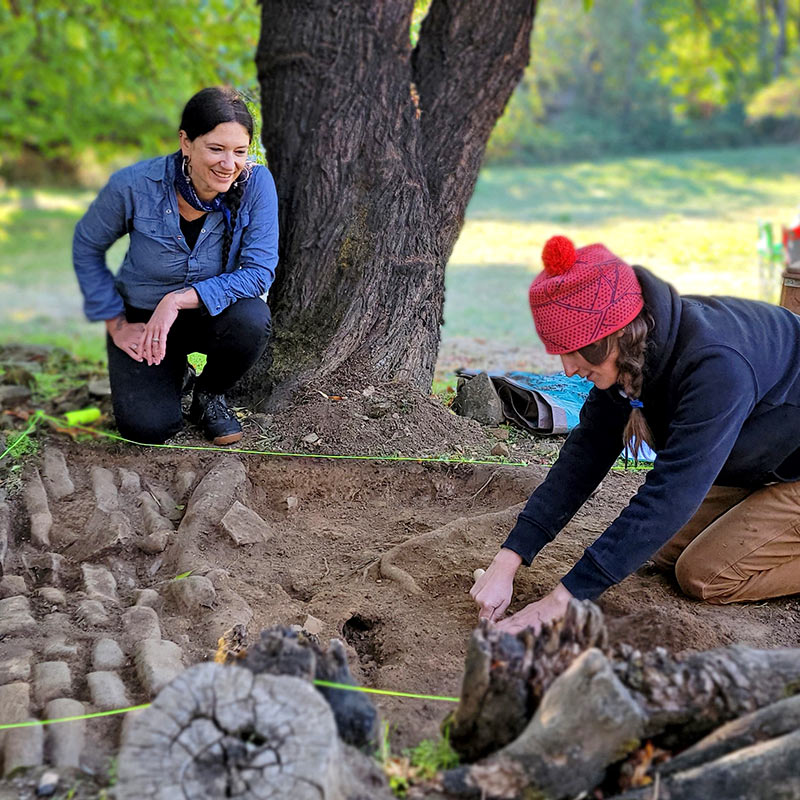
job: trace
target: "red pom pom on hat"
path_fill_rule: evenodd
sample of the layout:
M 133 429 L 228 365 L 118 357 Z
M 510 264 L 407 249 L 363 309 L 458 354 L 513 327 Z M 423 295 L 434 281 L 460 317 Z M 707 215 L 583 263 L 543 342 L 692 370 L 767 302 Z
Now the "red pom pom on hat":
M 576 250 L 574 244 L 568 237 L 558 235 L 550 238 L 546 243 L 542 251 L 542 259 L 545 271 L 548 275 L 553 276 L 560 275 L 565 273 L 572 268 L 576 260 Z

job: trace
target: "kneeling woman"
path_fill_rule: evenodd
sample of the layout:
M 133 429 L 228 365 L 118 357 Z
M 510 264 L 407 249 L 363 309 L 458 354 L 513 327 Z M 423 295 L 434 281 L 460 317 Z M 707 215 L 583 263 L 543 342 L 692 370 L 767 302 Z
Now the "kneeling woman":
M 123 435 L 138 442 L 161 443 L 182 428 L 181 396 L 189 352 L 207 353 L 207 363 L 194 388 L 190 417 L 215 444 L 230 444 L 242 438 L 241 425 L 226 404 L 225 393 L 262 355 L 270 330 L 270 311 L 261 297 L 273 282 L 278 243 L 277 200 L 273 179 L 265 167 L 246 162 L 254 123 L 243 100 L 232 90 L 208 87 L 189 99 L 180 122 L 180 151 L 142 162 L 115 172 L 76 227 L 72 257 L 89 320 L 105 320 L 112 399 L 117 426 Z M 106 265 L 106 250 L 126 233 L 131 241 L 116 280 Z
M 658 453 L 653 468 L 630 503 L 548 595 L 498 623 L 512 633 L 562 616 L 571 597 L 593 599 L 653 557 L 660 566 L 674 569 L 680 588 L 690 596 L 712 603 L 758 600 L 800 592 L 800 318 L 785 308 L 736 298 L 679 296 L 672 287 L 643 268 L 629 266 L 599 243 L 575 250 L 568 238 L 555 236 L 543 248 L 544 271 L 531 283 L 530 300 L 536 328 L 549 353 L 560 355 L 567 375 L 579 374 L 594 383 L 576 428 L 568 438 L 547 478 L 533 493 L 496 558 L 470 591 L 485 619 L 500 620 L 511 601 L 514 575 L 521 562 L 527 564 L 556 536 L 595 489 L 619 455 L 623 444 L 647 443 Z

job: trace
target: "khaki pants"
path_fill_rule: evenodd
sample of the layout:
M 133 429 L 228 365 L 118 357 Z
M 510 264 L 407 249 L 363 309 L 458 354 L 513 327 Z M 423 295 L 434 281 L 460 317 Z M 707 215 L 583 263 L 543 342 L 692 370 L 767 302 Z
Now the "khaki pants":
M 677 581 L 687 595 L 715 604 L 757 600 L 800 593 L 800 481 L 772 485 L 755 490 L 718 486 L 713 486 L 692 519 L 654 556 L 655 563 L 662 568 L 674 568 Z

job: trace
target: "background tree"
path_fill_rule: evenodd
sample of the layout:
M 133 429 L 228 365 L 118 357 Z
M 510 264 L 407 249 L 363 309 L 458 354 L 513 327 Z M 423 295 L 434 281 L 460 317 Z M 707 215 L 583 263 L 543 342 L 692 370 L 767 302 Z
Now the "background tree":
M 263 0 L 261 37 L 256 57 L 262 93 L 263 138 L 280 199 L 281 265 L 271 296 L 276 332 L 274 374 L 278 401 L 301 382 L 355 372 L 361 380 L 403 380 L 429 390 L 437 353 L 444 294 L 444 270 L 463 221 L 489 135 L 528 62 L 530 35 L 536 4 L 533 0 L 486 3 L 482 0 L 433 0 L 422 23 L 415 47 L 411 44 L 414 0 Z M 246 390 L 256 403 L 263 399 L 267 362 L 253 373 Z

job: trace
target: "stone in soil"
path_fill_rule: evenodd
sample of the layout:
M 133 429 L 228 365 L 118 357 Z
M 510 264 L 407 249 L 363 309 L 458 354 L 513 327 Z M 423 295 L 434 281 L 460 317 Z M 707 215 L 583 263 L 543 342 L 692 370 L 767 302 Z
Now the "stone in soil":
M 43 473 L 43 483 L 50 497 L 54 500 L 60 500 L 72 494 L 75 490 L 74 484 L 71 479 L 64 455 L 61 451 L 49 445 L 45 450 L 42 469 Z
M 25 386 L 17 385 L 0 385 L 0 408 L 14 408 L 26 402 L 31 396 L 31 390 Z
M 15 633 L 30 632 L 36 627 L 36 623 L 30 613 L 30 605 L 27 597 L 21 596 L 14 596 L 0 600 L 0 638 Z
M 30 717 L 30 685 L 26 682 L 19 681 L 0 686 L 0 724 L 10 724 L 22 722 Z M 0 746 L 4 743 L 10 731 L 0 730 Z
M 153 589 L 145 588 L 143 589 L 138 589 L 135 593 L 135 604 L 138 606 L 147 606 L 159 610 L 163 603 L 162 599 L 158 592 Z
M 137 643 L 147 639 L 161 640 L 161 631 L 158 616 L 155 610 L 146 606 L 133 606 L 125 611 L 122 618 L 122 631 L 121 642 L 124 652 L 132 653 Z
M 37 591 L 38 596 L 46 603 L 51 606 L 57 606 L 62 607 L 66 605 L 66 595 L 61 589 L 54 587 L 42 587 Z
M 19 768 L 27 768 L 40 766 L 43 762 L 44 726 L 38 725 L 13 730 L 13 735 L 6 738 L 3 749 L 3 773 L 6 777 Z
M 85 561 L 98 556 L 119 543 L 124 543 L 133 537 L 133 530 L 130 522 L 125 514 L 118 510 L 106 512 L 97 507 L 88 521 L 81 537 L 70 545 L 68 552 L 69 556 L 77 561 Z
M 88 627 L 102 627 L 108 625 L 110 620 L 102 604 L 97 600 L 86 599 L 81 602 L 78 607 L 76 613 L 76 618 L 79 623 Z
M 125 687 L 119 676 L 114 672 L 108 671 L 90 672 L 86 677 L 93 706 L 102 711 L 125 708 L 130 705 Z
M 231 507 L 222 519 L 222 525 L 237 546 L 267 542 L 271 537 L 271 532 L 268 526 L 257 513 L 235 500 Z
M 5 575 L 0 581 L 0 598 L 5 598 L 18 595 L 27 595 L 28 591 L 27 586 L 23 577 L 15 575 Z
M 197 575 L 190 575 L 185 578 L 168 583 L 168 591 L 173 601 L 180 610 L 185 613 L 192 613 L 204 608 L 210 608 L 216 597 L 216 591 L 211 581 L 208 577 Z
M 61 661 L 76 657 L 79 649 L 77 644 L 73 643 L 67 644 L 65 635 L 61 634 L 52 637 L 46 641 L 42 652 L 45 659 L 52 661 Z
M 68 664 L 60 661 L 53 661 L 49 662 L 41 662 L 35 665 L 33 682 L 35 699 L 38 705 L 43 705 L 50 701 L 59 697 L 67 697 L 72 695 L 72 677 Z
M 29 517 L 31 542 L 36 546 L 42 548 L 50 547 L 50 533 L 53 521 L 46 495 L 38 470 L 34 469 L 32 475 L 26 482 L 23 495 Z
M 32 650 L 13 644 L 0 645 L 0 685 L 18 681 L 27 681 L 31 673 L 31 661 L 33 654 Z
M 118 470 L 120 477 L 120 493 L 127 495 L 138 495 L 141 490 L 141 481 L 140 476 L 136 472 L 120 467 Z
M 105 468 L 96 466 L 91 469 L 92 484 L 95 496 L 96 508 L 109 514 L 119 509 L 119 495 L 112 472 Z
M 57 586 L 61 585 L 61 580 L 65 559 L 61 554 L 53 552 L 45 552 L 26 559 L 23 556 L 23 561 L 29 572 L 35 576 L 36 583 L 40 585 L 46 585 Z
M 172 680 L 184 670 L 182 660 L 183 654 L 181 648 L 171 641 L 147 639 L 136 644 L 134 660 L 137 674 L 141 684 L 148 696 L 153 697 Z
M 109 603 L 116 604 L 119 600 L 117 593 L 117 583 L 112 573 L 104 567 L 85 563 L 81 565 L 81 569 L 86 595 L 91 599 L 99 600 L 104 603 Z
M 53 766 L 58 768 L 71 767 L 80 768 L 80 758 L 84 747 L 86 727 L 86 720 L 77 720 L 68 722 L 48 725 L 46 734 L 48 748 Z M 85 707 L 81 702 L 66 698 L 58 698 L 47 703 L 44 710 L 45 719 L 56 719 L 84 715 Z
M 122 650 L 115 640 L 106 638 L 96 640 L 92 655 L 92 663 L 95 670 L 100 672 L 116 670 L 121 668 L 125 663 L 126 659 Z
M 482 372 L 472 378 L 464 381 L 452 403 L 451 407 L 453 411 L 461 416 L 476 420 L 479 424 L 496 426 L 504 421 L 504 416 L 502 402 L 490 378 L 487 373 Z
M 139 493 L 137 500 L 145 531 L 149 535 L 157 533 L 172 533 L 174 529 L 173 523 L 165 516 L 161 512 L 161 506 L 149 491 Z
M 8 547 L 8 543 L 10 528 L 10 509 L 5 499 L 5 495 L 4 491 L 0 489 L 0 571 L 4 570 Z

